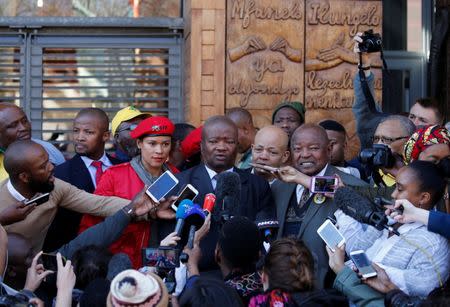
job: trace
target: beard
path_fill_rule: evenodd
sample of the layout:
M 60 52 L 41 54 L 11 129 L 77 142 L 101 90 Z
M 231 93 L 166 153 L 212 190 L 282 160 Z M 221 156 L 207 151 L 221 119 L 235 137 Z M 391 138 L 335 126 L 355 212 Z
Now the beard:
M 33 179 L 32 179 L 29 184 L 31 190 L 36 193 L 48 193 L 54 190 L 54 183 L 48 180 L 45 182 L 40 182 Z

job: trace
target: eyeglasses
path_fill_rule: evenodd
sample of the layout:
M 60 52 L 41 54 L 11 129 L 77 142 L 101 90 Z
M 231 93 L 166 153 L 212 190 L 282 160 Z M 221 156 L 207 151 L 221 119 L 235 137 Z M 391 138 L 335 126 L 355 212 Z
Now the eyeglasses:
M 394 142 L 402 139 L 409 138 L 409 136 L 404 136 L 395 138 L 391 138 L 383 136 L 373 136 L 372 138 L 372 142 L 375 143 L 377 143 L 381 141 L 383 144 L 387 144 L 388 145 Z
M 132 124 L 128 126 L 120 129 L 115 131 L 117 132 L 115 133 L 119 133 L 127 130 L 132 131 L 139 125 L 136 124 Z

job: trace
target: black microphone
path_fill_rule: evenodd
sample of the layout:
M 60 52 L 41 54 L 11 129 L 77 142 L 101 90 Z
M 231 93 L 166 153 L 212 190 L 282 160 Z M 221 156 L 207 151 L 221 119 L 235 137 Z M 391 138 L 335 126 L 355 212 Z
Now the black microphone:
M 276 233 L 279 227 L 279 223 L 277 220 L 271 219 L 263 219 L 265 220 L 260 220 L 256 221 L 256 224 L 258 228 L 261 232 L 263 236 L 264 241 L 268 243 L 272 242 L 273 239 L 276 238 Z
M 337 189 L 334 195 L 334 200 L 338 208 L 342 210 L 347 215 L 353 218 L 359 222 L 371 225 L 379 230 L 386 229 L 394 234 L 399 235 L 398 231 L 387 225 L 388 219 L 384 213 L 384 211 L 379 211 L 376 204 L 364 196 L 358 193 L 350 187 L 342 187 Z
M 217 183 L 215 192 L 216 196 L 216 211 L 215 209 L 213 215 L 216 221 L 222 220 L 223 221 L 227 221 L 233 216 L 237 215 L 238 208 L 240 203 L 241 185 L 240 178 L 238 174 L 233 172 L 223 172 L 217 175 Z

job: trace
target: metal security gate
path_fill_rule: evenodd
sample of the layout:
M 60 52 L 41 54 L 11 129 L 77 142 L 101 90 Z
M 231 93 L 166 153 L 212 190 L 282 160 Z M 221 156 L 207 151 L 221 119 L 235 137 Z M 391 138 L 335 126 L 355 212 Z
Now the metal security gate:
M 34 31 L 0 34 L 0 101 L 9 101 L 22 106 L 31 120 L 34 137 L 46 139 L 58 137 L 55 142 L 65 143 L 69 141 L 68 133 L 71 129 L 71 122 L 77 112 L 83 107 L 98 107 L 104 109 L 111 118 L 120 109 L 129 105 L 134 105 L 153 114 L 167 115 L 176 122 L 183 120 L 182 94 L 182 36 L 176 33 L 139 33 L 133 32 L 129 34 L 103 33 L 86 34 L 58 32 L 54 33 Z M 86 33 L 85 29 L 77 32 Z

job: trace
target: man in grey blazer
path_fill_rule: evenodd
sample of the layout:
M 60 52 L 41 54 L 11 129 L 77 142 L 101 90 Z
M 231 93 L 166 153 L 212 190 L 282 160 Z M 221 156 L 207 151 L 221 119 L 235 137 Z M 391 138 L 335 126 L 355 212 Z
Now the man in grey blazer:
M 324 221 L 336 211 L 337 207 L 332 198 L 310 193 L 310 181 L 312 176 L 333 176 L 338 175 L 345 185 L 362 187 L 368 185 L 364 181 L 340 171 L 329 164 L 331 156 L 331 146 L 325 130 L 320 126 L 312 124 L 304 124 L 295 130 L 291 140 L 291 152 L 293 167 L 284 167 L 279 170 L 278 175 L 281 180 L 274 183 L 271 188 L 277 209 L 277 217 L 280 225 L 278 237 L 294 236 L 304 241 L 312 253 L 315 260 L 315 274 L 317 287 L 323 288 L 328 270 L 328 256 L 325 249 L 325 244 L 317 234 L 317 230 Z

